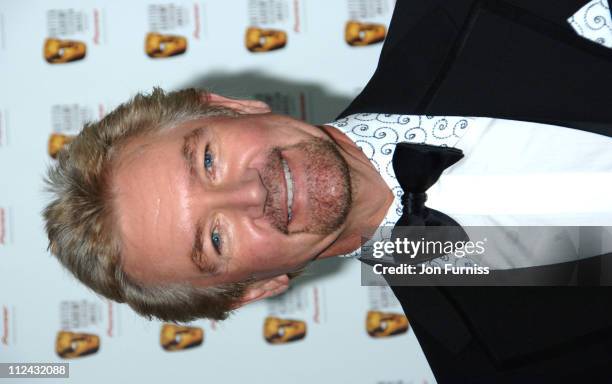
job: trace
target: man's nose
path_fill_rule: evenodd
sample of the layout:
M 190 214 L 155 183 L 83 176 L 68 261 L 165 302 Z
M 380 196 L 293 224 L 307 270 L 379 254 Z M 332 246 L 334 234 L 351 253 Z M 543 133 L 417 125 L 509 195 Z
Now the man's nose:
M 239 180 L 226 185 L 218 191 L 218 197 L 222 207 L 220 208 L 239 210 L 254 218 L 262 216 L 264 212 L 265 203 L 267 198 L 267 190 L 264 186 L 259 173 L 253 169 L 248 169 Z

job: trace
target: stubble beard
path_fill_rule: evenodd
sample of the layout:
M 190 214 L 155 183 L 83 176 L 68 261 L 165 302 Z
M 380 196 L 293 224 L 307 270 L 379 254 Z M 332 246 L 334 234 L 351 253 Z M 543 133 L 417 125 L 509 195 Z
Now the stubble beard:
M 315 138 L 285 147 L 274 147 L 267 156 L 266 164 L 261 173 L 262 181 L 269 193 L 265 203 L 264 215 L 274 228 L 285 234 L 307 233 L 325 235 L 332 233 L 341 227 L 346 220 L 352 204 L 351 183 L 349 168 L 347 163 L 333 142 L 318 138 Z M 286 197 L 280 187 L 283 182 L 282 151 L 299 151 L 303 157 L 303 164 L 305 171 L 303 175 L 307 196 L 309 211 L 299 213 L 309 215 L 306 224 L 301 228 L 288 230 L 286 213 L 283 209 L 283 201 Z

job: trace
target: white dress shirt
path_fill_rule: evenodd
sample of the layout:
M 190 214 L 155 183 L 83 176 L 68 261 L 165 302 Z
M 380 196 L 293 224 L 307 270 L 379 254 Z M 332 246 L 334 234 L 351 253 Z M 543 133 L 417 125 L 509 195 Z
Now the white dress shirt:
M 440 178 L 428 191 L 428 206 L 449 214 L 462 226 L 549 226 L 546 230 L 539 231 L 532 227 L 520 236 L 526 250 L 534 251 L 516 252 L 516 242 L 504 250 L 504 241 L 495 241 L 499 257 L 492 260 L 477 260 L 479 264 L 498 269 L 502 269 L 542 265 L 612 252 L 612 138 L 601 135 L 568 128 L 534 123 L 488 118 L 419 116 L 376 114 L 354 114 L 330 124 L 343 132 L 361 148 L 393 192 L 395 199 L 382 222 L 376 237 L 387 240 L 390 236 L 390 230 L 400 218 L 402 211 L 401 197 L 403 192 L 396 179 L 391 163 L 394 145 L 401 141 L 460 148 L 464 153 L 464 158 L 443 172 Z M 608 0 L 592 0 L 568 18 L 568 22 L 578 35 L 607 47 L 612 47 L 612 23 Z M 561 228 L 557 234 L 550 228 L 556 226 L 608 226 L 596 244 L 569 235 Z M 474 265 L 475 260 L 469 257 L 456 258 L 445 257 L 428 262 L 434 264 Z M 354 257 L 361 253 L 358 249 L 345 256 Z
M 567 20 L 577 34 L 589 40 L 612 49 L 612 21 L 610 13 L 609 4 L 607 0 L 593 0 L 586 4 Z
M 330 124 L 344 133 L 360 147 L 378 170 L 396 198 L 380 225 L 392 227 L 401 216 L 402 207 L 400 198 L 403 193 L 395 177 L 391 162 L 394 146 L 401 141 L 460 148 L 464 153 L 464 158 L 444 171 L 439 179 L 428 191 L 428 206 L 448 214 L 470 233 L 469 226 L 612 226 L 612 138 L 597 134 L 569 128 L 527 122 L 486 118 L 417 116 L 374 114 L 355 114 Z M 542 265 L 576 259 L 576 246 L 559 248 L 560 243 L 553 241 L 558 235 L 547 229 L 546 238 L 533 232 L 533 237 L 523 236 L 527 247 L 539 249 L 540 259 L 529 255 L 517 255 L 515 243 L 506 257 L 477 261 L 494 269 L 502 269 Z M 588 257 L 612 251 L 612 241 L 602 243 L 602 249 L 592 250 Z M 464 257 L 449 259 L 459 265 L 472 265 L 476 260 Z M 495 245 L 503 253 L 504 244 L 497 241 Z M 358 249 L 347 256 L 359 256 Z M 575 244 L 579 239 L 571 239 Z

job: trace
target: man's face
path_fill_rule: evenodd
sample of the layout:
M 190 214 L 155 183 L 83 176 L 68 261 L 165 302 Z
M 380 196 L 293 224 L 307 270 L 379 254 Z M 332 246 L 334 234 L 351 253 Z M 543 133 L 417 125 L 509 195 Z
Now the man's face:
M 251 277 L 261 279 L 287 273 L 303 266 L 322 252 L 337 239 L 344 226 L 351 202 L 350 178 L 347 164 L 333 142 L 321 129 L 284 116 L 269 114 L 258 114 L 233 117 L 212 117 L 186 122 L 157 135 L 134 138 L 121 150 L 113 176 L 114 201 L 122 244 L 123 267 L 127 274 L 144 283 L 164 283 L 187 282 L 199 286 L 241 281 Z

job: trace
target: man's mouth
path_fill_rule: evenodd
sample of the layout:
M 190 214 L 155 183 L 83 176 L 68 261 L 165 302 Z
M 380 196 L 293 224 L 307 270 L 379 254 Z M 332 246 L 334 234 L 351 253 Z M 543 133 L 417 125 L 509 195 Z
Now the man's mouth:
M 282 165 L 284 173 L 284 177 L 286 184 L 286 195 L 287 217 L 287 223 L 289 224 L 292 219 L 293 195 L 294 188 L 293 177 L 287 162 L 284 158 L 281 158 Z
M 261 172 L 262 181 L 268 192 L 268 196 L 265 203 L 264 214 L 272 226 L 285 235 L 299 233 L 328 234 L 338 229 L 346 219 L 351 205 L 351 189 L 348 165 L 334 144 L 320 139 L 314 139 L 283 147 L 274 147 L 270 152 L 266 163 Z M 292 229 L 288 230 L 291 223 Z

